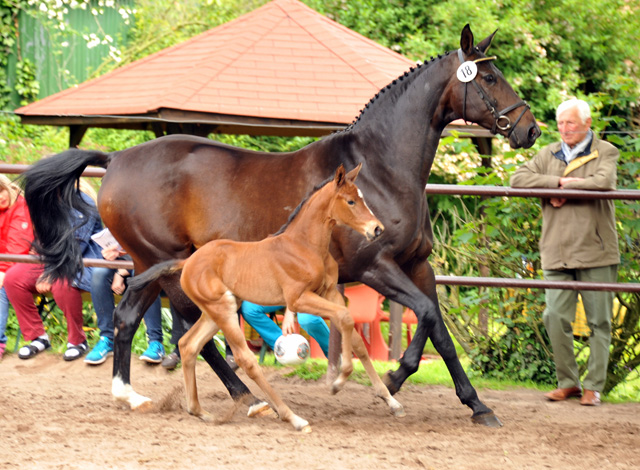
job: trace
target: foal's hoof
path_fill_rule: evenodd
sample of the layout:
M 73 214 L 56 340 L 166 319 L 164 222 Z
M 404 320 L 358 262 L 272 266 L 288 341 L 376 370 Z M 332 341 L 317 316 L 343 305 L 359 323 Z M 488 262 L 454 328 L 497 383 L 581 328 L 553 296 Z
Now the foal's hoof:
M 336 381 L 332 384 L 331 389 L 331 394 L 334 395 L 341 391 L 343 389 L 344 383 L 340 383 L 337 381 Z
M 213 421 L 213 417 L 210 413 L 203 411 L 201 411 L 196 413 L 194 412 L 188 412 L 192 415 L 198 418 L 204 422 L 211 422 Z
M 249 407 L 248 411 L 247 416 L 251 418 L 256 417 L 263 417 L 274 416 L 275 414 L 274 410 L 270 406 L 267 402 L 261 402 L 253 405 Z
M 493 410 L 489 412 L 480 414 L 474 414 L 471 419 L 476 424 L 484 425 L 485 426 L 495 428 L 499 428 L 503 426 L 501 422 L 494 413 Z
M 406 413 L 403 406 L 399 403 L 396 407 L 395 405 L 391 407 L 392 414 L 397 418 L 402 418 L 406 416 Z
M 299 431 L 303 433 L 311 433 L 312 431 L 311 427 L 308 422 L 302 418 L 298 416 L 294 415 L 291 419 L 291 423 L 296 431 Z

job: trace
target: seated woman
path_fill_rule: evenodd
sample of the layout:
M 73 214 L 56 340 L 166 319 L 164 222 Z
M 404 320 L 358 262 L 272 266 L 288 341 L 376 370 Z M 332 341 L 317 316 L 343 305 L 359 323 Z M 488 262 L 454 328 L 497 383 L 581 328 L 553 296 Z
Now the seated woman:
M 267 344 L 273 349 L 276 341 L 280 336 L 294 333 L 295 319 L 296 314 L 286 309 L 282 325 L 282 330 L 269 316 L 269 314 L 285 307 L 282 306 L 263 306 L 246 301 L 243 301 L 240 311 L 245 320 L 256 330 Z M 324 320 L 318 316 L 306 313 L 297 313 L 297 320 L 301 328 L 317 341 L 325 356 L 328 357 L 329 351 L 329 340 L 330 332 L 329 328 Z
M 84 267 L 72 283 L 60 280 L 51 283 L 44 275 L 44 265 L 38 264 L 17 263 L 6 272 L 4 284 L 8 298 L 15 310 L 19 325 L 25 340 L 31 342 L 19 350 L 18 356 L 22 359 L 28 359 L 51 347 L 48 335 L 45 331 L 43 322 L 34 303 L 33 294 L 51 292 L 57 305 L 63 312 L 67 321 L 68 337 L 67 348 L 63 356 L 64 360 L 71 361 L 80 358 L 88 349 L 85 333 L 83 329 L 83 319 L 81 290 L 91 290 L 92 267 Z M 91 239 L 91 235 L 101 230 L 101 222 L 97 212 L 95 200 L 87 195 L 90 188 L 84 187 L 82 194 L 83 200 L 95 210 L 88 216 L 87 222 L 82 225 L 84 216 L 78 211 L 73 211 L 74 226 L 78 227 L 75 231 L 75 238 L 80 247 L 83 258 L 101 258 L 99 246 Z
M 33 229 L 26 202 L 21 194 L 20 188 L 4 175 L 0 175 L 0 254 L 28 254 L 33 240 Z M 5 273 L 16 263 L 8 262 L 0 262 L 0 359 L 2 359 L 6 346 L 7 338 L 5 333 L 9 312 L 9 303 L 4 286 Z
M 100 332 L 100 338 L 83 362 L 93 365 L 98 365 L 104 363 L 113 350 L 114 326 L 114 320 L 113 315 L 115 307 L 114 294 L 122 295 L 126 288 L 125 280 L 131 273 L 125 269 L 116 269 L 99 267 L 94 269 L 92 280 L 91 295 L 97 318 L 97 325 Z M 164 358 L 163 334 L 161 320 L 161 301 L 159 296 L 145 313 L 144 318 L 149 345 L 146 351 L 140 356 L 141 360 L 153 364 L 159 364 Z M 126 254 L 117 245 L 102 249 L 102 254 L 105 259 L 111 261 L 121 258 Z

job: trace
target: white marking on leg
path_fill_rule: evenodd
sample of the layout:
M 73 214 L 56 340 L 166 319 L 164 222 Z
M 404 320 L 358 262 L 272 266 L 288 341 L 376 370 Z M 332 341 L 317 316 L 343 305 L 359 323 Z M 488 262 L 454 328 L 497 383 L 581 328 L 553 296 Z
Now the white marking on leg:
M 112 379 L 112 395 L 116 401 L 127 403 L 133 411 L 134 410 L 145 404 L 151 403 L 151 399 L 143 396 L 135 392 L 130 384 L 125 384 L 119 374 Z

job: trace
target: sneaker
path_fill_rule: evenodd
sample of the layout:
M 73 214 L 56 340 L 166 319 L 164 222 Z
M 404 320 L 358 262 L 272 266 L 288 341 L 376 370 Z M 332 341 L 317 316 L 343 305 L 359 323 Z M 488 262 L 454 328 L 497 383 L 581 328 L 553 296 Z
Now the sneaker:
M 153 364 L 157 364 L 161 363 L 165 353 L 163 344 L 158 341 L 151 341 L 146 351 L 140 356 L 140 360 Z
M 170 353 L 170 354 L 165 356 L 161 363 L 162 367 L 168 370 L 172 370 L 176 368 L 180 363 L 181 359 L 179 355 L 175 349 L 174 352 Z
M 0 343 L 0 360 L 2 360 L 5 351 L 6 345 L 6 343 Z
M 63 355 L 63 359 L 66 361 L 72 361 L 78 359 L 83 356 L 88 349 L 88 345 L 86 341 L 77 345 L 74 345 L 70 343 L 67 343 L 67 349 Z
M 86 357 L 84 361 L 85 363 L 93 365 L 98 365 L 103 363 L 106 361 L 107 357 L 113 354 L 113 341 L 107 337 L 101 336 L 100 339 Z
M 18 355 L 20 359 L 29 359 L 33 357 L 43 351 L 52 347 L 47 337 L 39 337 L 34 340 L 28 345 L 23 346 L 19 351 Z

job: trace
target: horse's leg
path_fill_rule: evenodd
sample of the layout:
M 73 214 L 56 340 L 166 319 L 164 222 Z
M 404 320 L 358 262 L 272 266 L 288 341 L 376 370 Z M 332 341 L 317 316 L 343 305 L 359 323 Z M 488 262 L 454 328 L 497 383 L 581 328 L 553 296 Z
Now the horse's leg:
M 303 293 L 288 309 L 295 311 L 311 313 L 328 319 L 336 325 L 340 331 L 341 337 L 342 352 L 340 373 L 332 385 L 331 392 L 334 394 L 341 390 L 351 374 L 353 370 L 353 361 L 352 334 L 354 330 L 354 323 L 353 319 L 345 305 L 343 297 L 336 288 L 335 293 L 328 294 L 334 301 L 329 300 L 309 291 Z
M 143 314 L 154 301 L 160 293 L 160 287 L 156 285 L 150 285 L 146 289 L 137 292 L 126 290 L 123 297 L 114 312 L 114 354 L 112 384 L 112 395 L 116 401 L 125 403 L 133 410 L 147 410 L 151 404 L 151 399 L 136 393 L 131 385 L 130 378 L 131 348 L 133 338 L 140 324 Z
M 179 346 L 182 363 L 187 403 L 187 411 L 191 414 L 205 421 L 211 421 L 211 415 L 203 410 L 200 405 L 198 398 L 195 370 L 197 357 L 205 343 L 213 337 L 219 328 L 213 319 L 208 314 L 204 313 L 196 323 L 183 335 L 179 341 Z
M 356 355 L 360 360 L 367 374 L 371 381 L 376 396 L 382 398 L 388 405 L 394 416 L 403 418 L 406 414 L 403 407 L 398 400 L 393 397 L 377 373 L 370 358 L 363 340 L 359 333 L 354 329 L 352 332 L 352 348 Z M 336 289 L 327 295 L 327 299 L 344 306 L 344 299 L 341 293 Z
M 227 292 L 219 302 L 211 302 L 201 305 L 205 313 L 210 315 L 218 322 L 233 353 L 235 359 L 240 368 L 265 392 L 272 402 L 278 415 L 282 421 L 291 423 L 296 430 L 306 432 L 311 432 L 311 428 L 307 421 L 293 413 L 291 409 L 287 406 L 278 393 L 273 389 L 264 376 L 255 355 L 248 347 L 244 335 L 237 321 L 235 299 L 231 293 Z
M 502 425 L 491 409 L 481 402 L 475 389 L 470 382 L 457 356 L 453 342 L 444 323 L 437 299 L 435 276 L 427 261 L 417 262 L 407 271 L 411 273 L 411 279 L 393 260 L 379 261 L 374 268 L 367 271 L 361 280 L 390 299 L 410 308 L 415 312 L 418 319 L 417 329 L 412 341 L 400 360 L 398 369 L 387 373 L 383 380 L 392 394 L 396 393 L 407 378 L 417 371 L 427 339 L 431 337 L 433 343 L 448 368 L 455 386 L 456 393 L 461 402 L 471 408 L 473 412 L 472 421 L 492 427 L 498 427 Z
M 250 417 L 259 416 L 266 412 L 271 412 L 269 405 L 265 402 L 255 397 L 233 370 L 228 365 L 218 350 L 214 341 L 210 339 L 203 347 L 200 354 L 220 379 L 234 401 L 239 403 L 243 403 L 249 406 L 248 413 Z M 189 325 L 201 318 L 201 313 L 198 307 L 185 295 L 180 286 L 180 273 L 160 279 L 160 284 L 170 299 L 174 307 L 182 317 L 185 331 L 189 330 Z M 185 320 L 192 322 L 187 326 Z
M 235 372 L 231 369 L 218 350 L 213 339 L 204 344 L 200 354 L 211 367 L 223 383 L 229 392 L 232 399 L 236 402 L 245 404 L 249 407 L 247 413 L 247 417 L 257 417 L 274 413 L 268 403 L 256 397 L 239 378 Z

